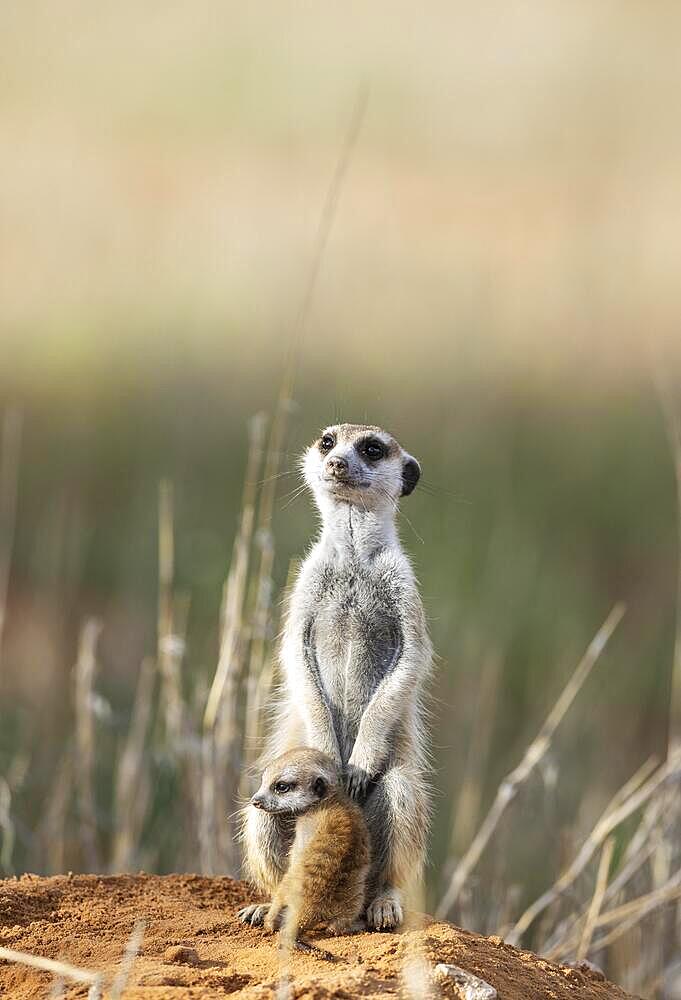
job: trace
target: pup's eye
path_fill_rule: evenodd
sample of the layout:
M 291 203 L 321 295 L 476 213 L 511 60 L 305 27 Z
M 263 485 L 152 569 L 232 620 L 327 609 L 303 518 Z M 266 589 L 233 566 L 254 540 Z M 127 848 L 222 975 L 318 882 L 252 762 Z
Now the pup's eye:
M 321 439 L 319 444 L 320 450 L 324 453 L 328 452 L 333 448 L 335 443 L 335 437 L 331 434 L 324 434 Z
M 362 451 L 372 461 L 376 461 L 385 457 L 386 451 L 385 446 L 379 440 L 371 439 L 364 443 Z
M 294 783 L 289 783 L 281 781 L 277 781 L 274 786 L 274 791 L 278 794 L 284 794 L 288 792 L 294 788 Z

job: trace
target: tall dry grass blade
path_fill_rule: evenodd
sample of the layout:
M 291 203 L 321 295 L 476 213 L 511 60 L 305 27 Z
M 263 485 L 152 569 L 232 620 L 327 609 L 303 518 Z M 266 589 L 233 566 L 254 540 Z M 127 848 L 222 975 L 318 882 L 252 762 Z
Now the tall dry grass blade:
M 489 756 L 503 659 L 496 651 L 484 656 L 480 673 L 480 683 L 463 778 L 452 825 L 450 841 L 450 857 L 458 857 L 467 844 L 473 840 L 480 812 L 483 782 Z
M 97 619 L 89 619 L 84 624 L 80 633 L 78 657 L 75 666 L 75 715 L 77 752 L 75 758 L 76 793 L 79 822 L 79 836 L 85 863 L 91 872 L 99 871 L 99 853 L 97 845 L 97 829 L 95 795 L 95 737 L 94 684 L 97 664 L 96 648 L 102 625 Z
M 65 992 L 63 977 L 57 975 L 53 978 L 48 996 L 48 1000 L 62 1000 Z
M 69 806 L 72 794 L 73 772 L 72 754 L 67 750 L 58 764 L 41 820 L 32 858 L 36 870 L 45 870 L 49 875 L 67 871 L 67 827 Z
M 175 629 L 175 605 L 173 592 L 174 572 L 174 496 L 172 483 L 163 479 L 159 485 L 158 548 L 158 615 L 157 636 L 159 669 L 162 677 L 163 699 L 167 734 L 176 753 L 180 750 L 185 735 L 184 728 L 185 718 L 180 669 L 184 650 L 184 635 L 182 629 Z
M 323 205 L 314 244 L 309 274 L 289 343 L 285 365 L 270 433 L 265 461 L 263 486 L 260 499 L 256 537 L 260 550 L 260 562 L 254 591 L 255 599 L 252 617 L 254 634 L 249 663 L 249 675 L 256 685 L 264 665 L 270 621 L 269 612 L 272 605 L 272 587 L 271 570 L 273 562 L 274 544 L 271 527 L 275 499 L 297 368 L 311 306 L 322 262 L 336 215 L 342 190 L 366 113 L 369 91 L 364 83 L 359 89 L 349 125 Z
M 126 986 L 142 944 L 146 924 L 144 920 L 137 920 L 125 949 L 120 968 L 112 983 L 110 993 L 110 1000 L 119 1000 Z
M 651 817 L 657 817 L 661 811 L 663 804 L 659 796 L 653 796 L 644 810 L 639 824 L 624 853 L 624 863 L 606 889 L 603 902 L 608 903 L 624 890 L 630 881 L 645 863 L 655 850 L 661 836 L 661 832 Z M 556 960 L 562 956 L 573 955 L 578 942 L 578 927 L 586 918 L 586 910 L 571 915 L 555 928 L 541 953 L 550 960 Z M 638 772 L 641 785 L 660 763 L 652 756 Z
M 12 795 L 9 782 L 0 774 L 0 871 L 8 875 L 13 873 L 12 862 L 15 840 L 15 829 L 11 814 Z
M 3 419 L 0 458 L 0 667 L 2 663 L 2 649 L 15 529 L 21 442 L 22 415 L 20 410 L 11 408 L 5 412 Z
M 596 924 L 604 899 L 615 843 L 614 837 L 610 836 L 606 841 L 602 850 L 593 895 L 587 913 L 581 937 L 575 958 L 580 962 L 588 957 L 589 950 Z
M 152 715 L 154 687 L 156 670 L 153 658 L 145 658 L 141 664 L 131 719 L 124 746 L 119 759 L 116 775 L 114 798 L 114 831 L 111 867 L 113 871 L 127 871 L 132 868 L 139 843 L 149 798 L 149 781 L 145 756 L 145 747 Z
M 244 615 L 248 584 L 257 495 L 257 482 L 261 464 L 265 437 L 265 415 L 259 414 L 251 421 L 249 429 L 249 447 L 239 523 L 228 577 L 223 592 L 219 659 L 205 708 L 202 731 L 201 810 L 199 838 L 202 871 L 210 874 L 226 870 L 234 874 L 236 869 L 236 851 L 231 818 L 237 797 L 241 770 L 242 729 L 238 716 L 238 696 L 245 639 L 244 632 Z
M 613 797 L 571 864 L 555 883 L 526 909 L 506 938 L 508 943 L 518 945 L 523 935 L 538 916 L 550 905 L 559 899 L 581 874 L 595 853 L 609 835 L 629 816 L 644 805 L 663 784 L 671 778 L 677 779 L 681 773 L 681 766 L 668 760 L 642 785 L 626 798 L 624 792 L 633 786 L 640 771 Z
M 228 674 L 232 666 L 239 633 L 242 627 L 244 606 L 248 576 L 250 551 L 255 520 L 255 508 L 257 496 L 257 482 L 264 446 L 266 419 L 264 414 L 259 414 L 250 422 L 248 458 L 243 490 L 239 525 L 234 545 L 231 565 L 222 606 L 220 657 L 206 706 L 203 722 L 204 731 L 213 729 L 218 715 Z
M 624 604 L 616 604 L 592 641 L 534 740 L 528 747 L 520 763 L 500 784 L 494 801 L 468 850 L 453 872 L 448 888 L 436 910 L 436 917 L 444 919 L 458 899 L 463 888 L 490 840 L 507 807 L 517 793 L 518 789 L 529 777 L 548 750 L 556 730 L 590 673 L 624 614 Z
M 681 401 L 675 399 L 667 370 L 658 365 L 656 370 L 658 394 L 663 412 L 675 477 L 677 529 L 677 571 L 675 636 L 671 679 L 668 740 L 668 755 L 670 759 L 681 757 Z M 678 795 L 670 795 L 666 797 L 664 808 L 667 815 L 666 834 L 661 840 L 655 853 L 652 866 L 654 883 L 659 887 L 669 878 L 671 871 L 681 863 L 681 838 L 678 833 L 681 826 L 681 803 Z M 662 941 L 661 948 L 672 951 L 678 948 L 679 934 L 677 925 L 681 925 L 681 910 L 677 907 L 676 913 L 663 920 L 663 926 L 659 928 L 658 936 Z
M 0 960 L 33 968 L 53 973 L 55 975 L 78 982 L 94 984 L 100 982 L 101 977 L 99 973 L 84 969 L 59 961 L 9 949 L 4 947 L 0 947 Z
M 670 756 L 681 753 L 681 405 L 677 405 L 668 379 L 660 366 L 656 372 L 656 378 L 658 393 L 665 420 L 665 425 L 674 469 L 677 500 L 677 539 L 678 549 L 677 572 L 676 622 L 671 687 L 668 744 L 668 752 Z
M 609 946 L 639 923 L 646 917 L 668 904 L 681 899 L 681 871 L 677 871 L 666 884 L 643 897 L 631 901 L 616 910 L 603 913 L 596 923 L 597 927 L 615 924 L 610 932 L 595 940 L 592 947 L 594 953 L 602 950 Z

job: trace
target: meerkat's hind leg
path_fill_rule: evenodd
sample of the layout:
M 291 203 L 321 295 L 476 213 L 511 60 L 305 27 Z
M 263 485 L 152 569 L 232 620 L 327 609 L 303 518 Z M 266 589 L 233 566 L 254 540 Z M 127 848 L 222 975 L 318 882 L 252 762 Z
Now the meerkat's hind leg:
M 238 911 L 238 916 L 240 921 L 253 927 L 262 926 L 270 909 L 270 903 L 266 904 L 250 904 L 243 907 Z
M 366 914 L 369 930 L 393 930 L 403 922 L 403 890 L 419 882 L 422 875 L 429 816 L 427 795 L 423 780 L 418 772 L 402 764 L 393 767 L 385 774 L 366 806 L 365 815 L 371 832 L 374 862 Z

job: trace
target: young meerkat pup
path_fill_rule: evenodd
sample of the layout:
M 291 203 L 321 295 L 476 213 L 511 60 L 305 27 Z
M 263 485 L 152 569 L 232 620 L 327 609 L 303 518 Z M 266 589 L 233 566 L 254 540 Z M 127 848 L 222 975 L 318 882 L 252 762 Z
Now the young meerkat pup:
M 321 533 L 302 565 L 289 599 L 281 652 L 284 682 L 278 694 L 277 717 L 267 750 L 270 757 L 305 743 L 331 756 L 344 775 L 349 795 L 362 806 L 370 834 L 372 859 L 367 885 L 366 918 L 369 929 L 391 929 L 403 922 L 402 893 L 409 884 L 421 877 L 430 815 L 427 756 L 421 692 L 431 669 L 432 650 L 414 574 L 400 543 L 395 523 L 399 501 L 413 491 L 420 476 L 420 464 L 389 434 L 377 426 L 344 423 L 328 427 L 306 451 L 302 463 L 303 475 L 321 516 Z M 274 893 L 283 876 L 293 833 L 285 816 L 249 809 L 244 828 L 245 860 L 249 876 L 263 892 Z
M 244 907 L 240 912 L 241 919 L 254 925 L 262 923 L 271 932 L 281 928 L 283 937 L 291 946 L 308 950 L 312 947 L 297 936 L 320 923 L 326 924 L 335 934 L 353 930 L 364 905 L 366 880 L 369 868 L 369 835 L 361 810 L 346 794 L 337 765 L 328 755 L 310 748 L 297 748 L 282 755 L 271 762 L 264 772 L 260 787 L 251 800 L 251 807 L 270 816 L 286 816 L 295 826 L 286 870 L 273 895 L 271 903 Z

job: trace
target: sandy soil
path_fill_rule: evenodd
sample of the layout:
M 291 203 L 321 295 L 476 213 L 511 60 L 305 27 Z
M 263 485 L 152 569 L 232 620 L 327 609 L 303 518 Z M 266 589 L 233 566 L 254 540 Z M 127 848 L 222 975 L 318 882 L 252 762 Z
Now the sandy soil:
M 275 939 L 238 923 L 236 910 L 253 896 L 244 884 L 225 878 L 207 878 L 189 875 L 160 877 L 141 874 L 115 877 L 73 876 L 42 878 L 32 876 L 0 881 L 0 946 L 69 962 L 91 970 L 114 974 L 136 919 L 146 920 L 144 940 L 124 994 L 125 1000 L 217 1000 L 229 994 L 249 999 L 275 997 L 280 968 Z M 428 967 L 423 963 L 453 963 L 491 983 L 497 989 L 500 1000 L 624 1000 L 628 995 L 618 988 L 587 974 L 552 964 L 503 944 L 500 939 L 482 937 L 443 923 L 430 923 L 423 929 L 396 934 L 384 933 L 317 939 L 338 958 L 334 963 L 295 953 L 290 968 L 294 997 L 308 999 L 406 996 L 404 975 L 405 957 L 412 976 Z M 43 972 L 0 962 L 0 997 L 18 1000 L 47 997 L 52 977 Z M 454 985 L 434 985 L 431 996 L 458 997 Z M 86 997 L 88 987 L 76 983 L 67 988 L 67 998 Z

